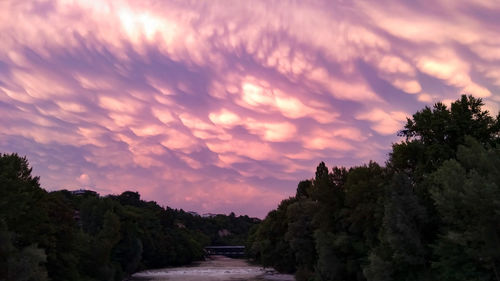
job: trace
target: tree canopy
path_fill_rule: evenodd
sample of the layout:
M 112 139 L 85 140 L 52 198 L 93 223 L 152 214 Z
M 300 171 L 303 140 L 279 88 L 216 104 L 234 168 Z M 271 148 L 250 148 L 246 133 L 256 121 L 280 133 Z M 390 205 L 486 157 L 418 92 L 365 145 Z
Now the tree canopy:
M 219 215 L 209 218 L 205 218 L 182 211 L 160 206 L 155 202 L 141 200 L 139 192 L 126 191 L 121 194 L 102 197 L 95 192 L 87 191 L 74 193 L 66 190 L 47 192 L 40 187 L 38 177 L 31 176 L 32 171 L 27 159 L 16 154 L 0 154 L 0 280 L 18 281 L 39 280 L 86 280 L 122 280 L 131 273 L 144 269 L 186 264 L 204 257 L 203 247 L 212 244 L 218 245 L 245 244 L 249 230 L 260 221 L 247 216 Z M 225 236 L 218 234 L 224 229 Z
M 493 280 L 500 281 L 500 147 L 500 118 L 491 116 L 480 99 L 464 95 L 448 107 L 441 103 L 422 109 L 414 114 L 399 133 L 403 140 L 394 144 L 385 167 L 373 162 L 349 168 L 335 167 L 330 171 L 322 161 L 318 166 L 314 178 L 299 183 L 295 197 L 284 200 L 277 210 L 270 212 L 249 240 L 254 258 L 267 266 L 275 266 L 282 271 L 295 272 L 297 280 L 385 280 Z M 273 231 L 278 223 L 279 231 Z M 283 260 L 291 263 L 284 265 Z

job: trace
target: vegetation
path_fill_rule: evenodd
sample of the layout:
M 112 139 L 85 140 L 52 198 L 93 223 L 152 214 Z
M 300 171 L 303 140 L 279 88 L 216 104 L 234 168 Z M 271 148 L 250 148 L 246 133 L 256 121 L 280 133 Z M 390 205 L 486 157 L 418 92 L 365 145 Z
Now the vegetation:
M 49 193 L 40 187 L 38 178 L 32 176 L 27 159 L 14 154 L 2 154 L 0 158 L 0 280 L 19 281 L 66 280 L 120 280 L 137 270 L 185 264 L 203 257 L 203 247 L 209 244 L 223 245 L 228 244 L 243 244 L 250 228 L 257 224 L 259 220 L 243 216 L 237 217 L 233 214 L 204 218 L 179 210 L 161 207 L 156 203 L 143 201 L 137 192 L 125 192 L 120 195 L 103 197 L 94 192 L 88 191 L 78 194 L 64 190 Z
M 295 272 L 297 280 L 386 280 L 500 280 L 500 146 L 500 116 L 493 118 L 482 107 L 482 100 L 469 96 L 463 96 L 448 107 L 440 103 L 416 112 L 399 133 L 405 140 L 394 145 L 385 167 L 373 162 L 348 169 L 335 166 L 330 172 L 324 163 L 320 163 L 313 179 L 300 182 L 295 196 L 282 201 L 278 208 L 270 212 L 258 228 L 254 229 L 248 241 L 252 257 L 265 266 L 271 266 L 285 272 Z

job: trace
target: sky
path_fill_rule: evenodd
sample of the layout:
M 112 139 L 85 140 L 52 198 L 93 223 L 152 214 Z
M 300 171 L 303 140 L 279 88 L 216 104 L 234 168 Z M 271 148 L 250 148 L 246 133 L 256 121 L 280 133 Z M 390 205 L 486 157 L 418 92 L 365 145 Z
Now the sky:
M 393 143 L 400 141 L 397 133 L 412 114 L 426 106 L 442 100 L 446 105 L 466 93 L 482 98 L 490 112 L 498 113 L 500 101 L 500 1 L 482 0 L 438 0 L 434 1 L 402 0 L 223 1 L 83 0 L 26 1 L 4 0 L 0 2 L 0 152 L 20 154 L 27 157 L 43 188 L 50 190 L 87 188 L 102 194 L 119 194 L 125 190 L 138 191 L 144 200 L 154 200 L 161 205 L 204 213 L 234 213 L 263 217 L 283 199 L 294 195 L 298 181 L 313 177 L 318 162 L 324 161 L 328 167 L 361 165 L 371 160 L 384 164 Z

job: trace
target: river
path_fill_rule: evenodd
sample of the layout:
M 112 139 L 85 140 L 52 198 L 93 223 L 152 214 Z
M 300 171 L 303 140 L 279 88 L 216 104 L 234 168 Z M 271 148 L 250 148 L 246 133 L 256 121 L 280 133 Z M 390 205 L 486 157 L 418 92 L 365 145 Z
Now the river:
M 158 281 L 162 280 L 177 281 L 235 281 L 262 281 L 266 280 L 285 281 L 295 281 L 293 275 L 283 274 L 279 274 L 275 271 L 270 269 L 264 269 L 261 267 L 248 264 L 245 260 L 239 259 L 233 259 L 221 256 L 211 256 L 208 260 L 197 263 L 191 266 L 178 267 L 150 270 L 135 273 L 129 281 L 138 281 L 153 280 Z

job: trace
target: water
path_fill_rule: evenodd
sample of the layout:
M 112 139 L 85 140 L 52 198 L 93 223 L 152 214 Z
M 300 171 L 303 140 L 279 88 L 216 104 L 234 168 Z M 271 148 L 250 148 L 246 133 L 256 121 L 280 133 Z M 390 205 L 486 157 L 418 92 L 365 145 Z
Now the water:
M 152 280 L 187 281 L 224 281 L 228 280 L 235 281 L 237 280 L 242 281 L 274 280 L 279 281 L 295 281 L 293 275 L 279 274 L 273 270 L 269 269 L 265 269 L 261 267 L 248 264 L 245 260 L 237 259 L 233 259 L 221 256 L 212 256 L 209 260 L 201 262 L 195 266 L 170 268 L 143 271 L 134 274 L 131 280 L 136 281 Z

